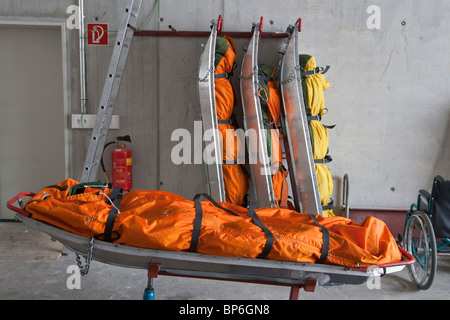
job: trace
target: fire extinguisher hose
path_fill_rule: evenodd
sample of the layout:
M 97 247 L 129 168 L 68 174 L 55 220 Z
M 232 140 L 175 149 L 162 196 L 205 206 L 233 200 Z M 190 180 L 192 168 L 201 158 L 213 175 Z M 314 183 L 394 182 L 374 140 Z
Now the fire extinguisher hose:
M 116 141 L 111 141 L 106 144 L 103 149 L 101 159 L 101 166 L 103 171 L 104 177 L 105 175 L 105 180 L 109 187 L 111 184 L 111 182 L 108 174 L 104 165 L 103 159 L 103 155 L 106 148 L 110 145 L 116 143 Z

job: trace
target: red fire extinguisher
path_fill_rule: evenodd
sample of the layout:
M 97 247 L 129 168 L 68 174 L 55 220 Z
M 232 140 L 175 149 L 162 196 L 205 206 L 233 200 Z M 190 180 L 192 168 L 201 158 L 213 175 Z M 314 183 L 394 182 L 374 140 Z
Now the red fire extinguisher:
M 132 138 L 128 135 L 125 136 L 117 137 L 115 141 L 110 142 L 105 145 L 103 151 L 110 145 L 116 143 L 116 147 L 111 152 L 112 174 L 112 180 L 110 180 L 103 163 L 103 156 L 101 163 L 102 167 L 105 177 L 106 181 L 110 187 L 114 188 L 116 186 L 122 187 L 124 191 L 130 191 L 132 188 L 132 151 L 126 148 L 125 141 L 132 143 Z

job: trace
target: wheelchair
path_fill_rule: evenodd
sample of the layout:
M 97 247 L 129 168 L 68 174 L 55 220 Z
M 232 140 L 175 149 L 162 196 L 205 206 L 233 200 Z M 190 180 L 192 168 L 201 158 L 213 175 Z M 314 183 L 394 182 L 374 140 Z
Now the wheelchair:
M 436 176 L 433 181 L 431 194 L 425 190 L 420 190 L 418 196 L 417 203 L 412 204 L 410 210 L 407 214 L 403 234 L 402 247 L 416 259 L 415 263 L 407 266 L 409 274 L 413 282 L 419 289 L 426 290 L 432 285 L 436 271 L 438 253 L 450 252 L 450 180 L 445 180 L 440 176 Z

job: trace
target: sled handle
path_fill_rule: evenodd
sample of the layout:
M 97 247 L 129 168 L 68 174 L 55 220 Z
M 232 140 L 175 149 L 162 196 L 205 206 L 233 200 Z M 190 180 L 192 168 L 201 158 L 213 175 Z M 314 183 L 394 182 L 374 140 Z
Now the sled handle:
M 31 214 L 22 209 L 13 205 L 14 202 L 19 201 L 20 201 L 21 198 L 25 196 L 29 196 L 31 197 L 35 196 L 35 193 L 27 192 L 22 192 L 20 193 L 7 202 L 7 208 L 16 212 L 24 216 L 29 217 L 30 215 Z
M 217 28 L 217 34 L 220 34 L 222 31 L 223 19 L 222 15 L 219 15 L 218 19 Z
M 297 22 L 296 20 L 296 24 L 298 24 L 298 31 L 301 32 L 302 19 L 301 18 L 298 18 Z

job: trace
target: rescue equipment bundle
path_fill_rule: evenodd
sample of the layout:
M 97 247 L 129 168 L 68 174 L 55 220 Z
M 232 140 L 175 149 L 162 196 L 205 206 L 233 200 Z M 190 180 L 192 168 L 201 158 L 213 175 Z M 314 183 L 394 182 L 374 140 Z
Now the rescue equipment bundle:
M 254 258 L 265 258 L 272 260 L 333 264 L 351 267 L 377 265 L 400 261 L 401 254 L 395 241 L 384 222 L 373 217 L 368 217 L 361 225 L 343 217 L 326 217 L 303 214 L 290 209 L 276 208 L 249 209 L 226 203 L 218 203 L 204 194 L 207 200 L 200 201 L 202 195 L 196 195 L 192 201 L 164 191 L 144 191 L 136 190 L 123 194 L 120 188 L 110 189 L 93 185 L 87 186 L 70 179 L 45 188 L 25 203 L 24 209 L 36 220 L 42 221 L 78 235 L 131 246 L 161 250 L 187 251 L 220 256 Z
M 248 190 L 248 178 L 244 172 L 242 165 L 238 163 L 238 151 L 244 149 L 242 145 L 243 143 L 238 136 L 234 135 L 235 126 L 231 118 L 233 109 L 236 104 L 235 94 L 229 79 L 235 66 L 236 51 L 234 42 L 231 37 L 225 36 L 216 38 L 215 64 L 214 83 L 216 110 L 218 125 L 218 129 L 222 136 L 221 143 L 223 158 L 222 170 L 226 199 L 226 201 L 233 204 L 242 205 L 246 194 Z
M 277 84 L 275 77 L 276 69 L 267 65 L 259 65 L 258 77 L 260 88 L 258 93 L 260 102 L 264 125 L 267 133 L 267 147 L 268 157 L 271 161 L 272 181 L 273 188 L 277 205 L 283 208 L 288 208 L 288 199 L 289 187 L 287 181 L 288 172 L 282 162 L 283 158 L 282 143 L 283 136 L 278 126 L 280 117 L 281 107 L 281 99 Z
M 323 75 L 329 67 L 324 69 L 317 67 L 316 62 L 314 57 L 302 53 L 299 57 L 302 74 L 303 99 L 304 98 L 310 133 L 311 142 L 313 149 L 315 171 L 319 187 L 319 192 L 323 210 L 323 215 L 331 217 L 334 216 L 333 210 L 333 200 L 330 198 L 333 190 L 333 183 L 331 173 L 325 164 L 332 161 L 331 157 L 328 153 L 329 150 L 328 145 L 329 141 L 328 136 L 328 128 L 332 128 L 335 126 L 324 126 L 321 122 L 322 118 L 326 112 L 324 101 L 324 96 L 323 92 L 328 89 L 330 85 Z

